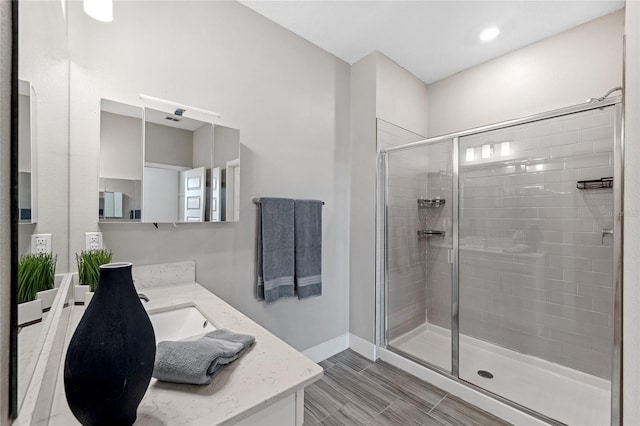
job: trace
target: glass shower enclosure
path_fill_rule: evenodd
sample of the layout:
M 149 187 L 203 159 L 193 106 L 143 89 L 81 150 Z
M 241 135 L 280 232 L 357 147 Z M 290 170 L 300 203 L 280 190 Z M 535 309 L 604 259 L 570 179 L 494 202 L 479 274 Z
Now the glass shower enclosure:
M 379 269 L 381 277 L 381 346 L 551 423 L 598 425 L 619 423 L 620 333 L 620 284 L 621 232 L 621 156 L 621 109 L 619 97 L 592 104 L 585 104 L 524 119 L 390 147 L 381 145 L 379 164 Z M 393 125 L 384 122 L 383 131 Z

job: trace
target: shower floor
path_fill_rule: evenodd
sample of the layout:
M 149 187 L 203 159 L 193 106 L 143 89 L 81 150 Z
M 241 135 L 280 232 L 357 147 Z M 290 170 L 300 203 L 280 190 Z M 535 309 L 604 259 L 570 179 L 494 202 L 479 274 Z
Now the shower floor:
M 610 382 L 600 378 L 534 357 L 515 352 L 465 335 L 460 335 L 460 378 L 547 416 L 569 425 L 599 426 L 610 424 Z M 422 325 L 391 341 L 389 346 L 449 371 L 451 370 L 451 344 L 450 331 L 430 324 Z M 479 369 L 491 372 L 495 376 L 491 379 L 482 378 L 478 374 Z

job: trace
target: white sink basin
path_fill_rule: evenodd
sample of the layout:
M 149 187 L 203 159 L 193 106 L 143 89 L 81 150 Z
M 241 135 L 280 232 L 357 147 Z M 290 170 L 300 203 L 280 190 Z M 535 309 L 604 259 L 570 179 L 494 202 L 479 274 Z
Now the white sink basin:
M 208 318 L 207 319 L 193 303 L 188 305 L 179 305 L 155 310 L 148 312 L 151 322 L 153 326 L 156 339 L 156 343 L 165 340 L 192 340 L 212 331 L 217 328 Z

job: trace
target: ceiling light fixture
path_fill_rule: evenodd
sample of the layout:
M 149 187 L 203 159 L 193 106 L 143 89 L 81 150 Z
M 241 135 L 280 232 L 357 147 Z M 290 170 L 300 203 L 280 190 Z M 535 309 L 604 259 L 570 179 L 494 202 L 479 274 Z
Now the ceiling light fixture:
M 510 155 L 510 142 L 503 142 L 499 145 L 501 145 L 501 156 L 506 156 Z
M 83 8 L 86 14 L 95 19 L 102 22 L 112 22 L 113 18 L 113 0 L 83 0 Z
M 491 27 L 482 31 L 479 36 L 480 40 L 484 42 L 493 40 L 494 39 L 499 35 L 500 31 L 500 29 L 496 27 Z
M 474 161 L 475 155 L 475 149 L 473 148 L 467 148 L 465 157 L 466 161 Z

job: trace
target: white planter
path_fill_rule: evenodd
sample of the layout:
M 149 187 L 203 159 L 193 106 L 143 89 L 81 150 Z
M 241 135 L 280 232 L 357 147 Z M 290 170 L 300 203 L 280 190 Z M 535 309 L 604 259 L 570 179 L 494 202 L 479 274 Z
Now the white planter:
M 74 303 L 77 305 L 84 304 L 85 298 L 85 293 L 89 292 L 90 288 L 89 285 L 75 285 L 74 288 Z
M 37 299 L 40 299 L 42 302 L 42 309 L 46 311 L 50 309 L 55 299 L 56 295 L 58 291 L 58 288 L 55 288 L 38 292 L 37 293 Z
M 40 299 L 36 299 L 36 300 L 19 304 L 18 305 L 18 326 L 21 326 L 41 321 L 42 319 L 42 302 Z
M 87 308 L 93 297 L 94 293 L 94 292 L 87 291 L 84 295 L 84 303 L 85 309 Z

